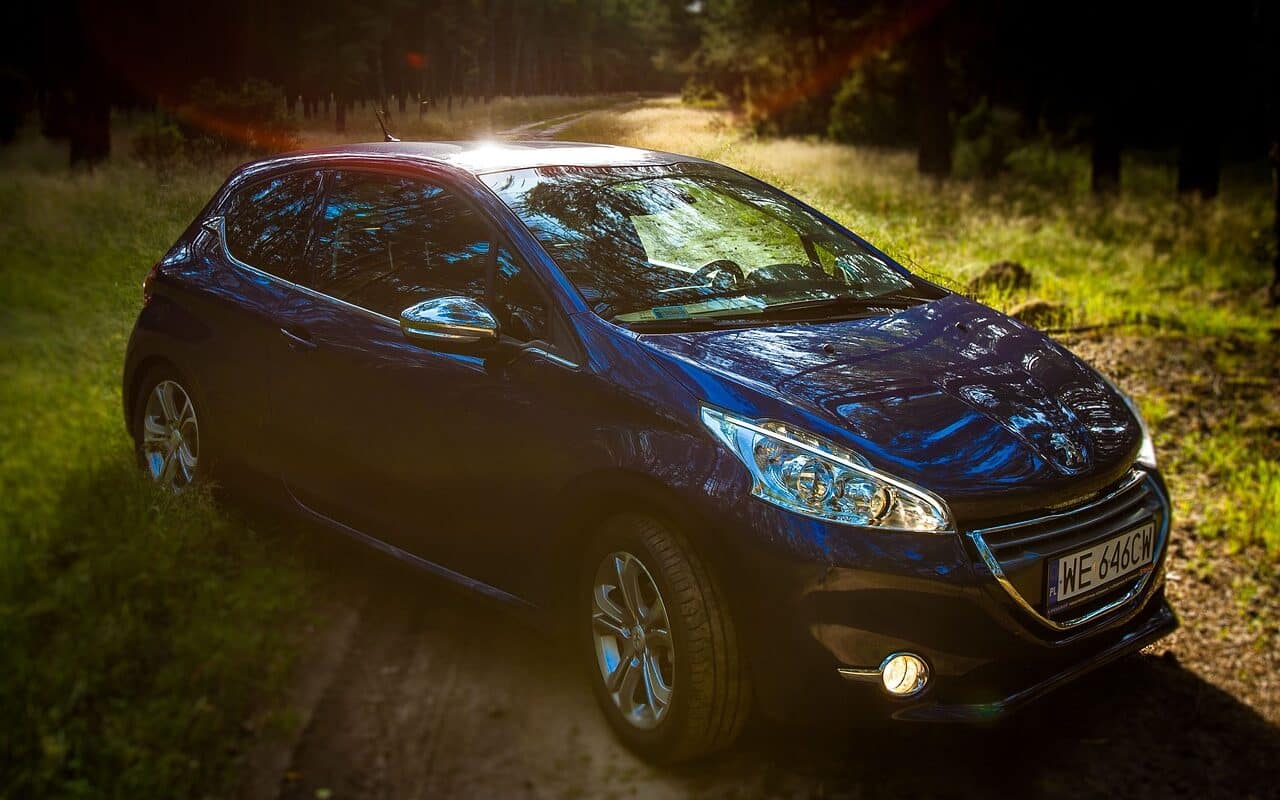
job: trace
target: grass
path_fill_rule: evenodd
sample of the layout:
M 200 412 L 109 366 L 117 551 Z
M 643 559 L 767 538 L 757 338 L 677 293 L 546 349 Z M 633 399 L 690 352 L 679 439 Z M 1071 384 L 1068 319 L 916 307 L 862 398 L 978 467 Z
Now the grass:
M 1266 167 L 1261 162 L 1250 181 L 1226 181 L 1223 196 L 1210 204 L 1179 201 L 1171 168 L 1133 158 L 1125 164 L 1125 192 L 1115 200 L 1100 203 L 1088 193 L 1088 153 L 1055 151 L 1035 143 L 1014 154 L 1012 172 L 995 182 L 937 182 L 916 174 L 913 153 L 792 139 L 758 139 L 744 134 L 724 115 L 656 101 L 634 110 L 588 116 L 560 133 L 561 138 L 615 142 L 693 154 L 722 161 L 780 186 L 825 211 L 905 263 L 961 286 L 988 264 L 1005 258 L 1026 264 L 1036 275 L 1032 295 L 1065 304 L 1075 324 L 1145 319 L 1195 333 L 1265 336 L 1276 320 L 1255 290 L 1267 280 L 1266 254 L 1271 226 Z M 988 294 L 981 299 L 1006 309 L 1025 297 Z
M 199 492 L 171 498 L 155 490 L 134 467 L 122 416 L 119 384 L 125 343 L 141 302 L 141 280 L 236 165 L 232 158 L 206 166 L 150 171 L 129 159 L 129 133 L 140 120 L 117 119 L 115 158 L 91 174 L 68 174 L 66 149 L 27 132 L 0 155 L 0 591 L 0 797 L 153 797 L 220 796 L 234 792 L 236 754 L 247 739 L 243 724 L 269 701 L 289 671 L 292 633 L 310 604 L 308 576 L 281 532 L 261 533 Z M 527 123 L 601 104 L 600 98 L 550 98 L 478 104 L 403 126 L 402 132 L 450 139 Z M 355 113 L 350 137 L 373 139 L 373 121 Z M 321 140 L 327 134 L 304 128 L 303 133 Z
M 1062 304 L 1066 325 L 1116 327 L 1115 336 L 1140 338 L 1155 345 L 1142 351 L 1141 361 L 1111 364 L 1111 371 L 1147 411 L 1176 497 L 1200 536 L 1224 539 L 1232 549 L 1261 548 L 1273 559 L 1280 555 L 1280 459 L 1277 312 L 1266 305 L 1263 288 L 1270 278 L 1271 212 L 1266 164 L 1226 173 L 1221 196 L 1210 204 L 1178 199 L 1172 167 L 1139 155 L 1124 162 L 1124 189 L 1119 197 L 1099 201 L 1088 192 L 1088 153 L 1056 150 L 1034 142 L 1013 154 L 1009 174 L 990 182 L 936 182 L 916 174 L 913 153 L 794 139 L 762 139 L 746 134 L 727 114 L 659 100 L 635 108 L 585 116 L 559 133 L 559 138 L 610 142 L 675 151 L 721 161 L 780 186 L 826 212 L 912 268 L 960 290 L 989 263 L 1009 259 L 1025 264 L 1034 276 L 1028 291 L 981 290 L 979 299 L 1005 312 L 1034 296 Z
M 233 777 L 226 767 L 251 707 L 281 681 L 289 653 L 276 641 L 301 609 L 305 577 L 284 551 L 196 493 L 174 498 L 157 491 L 136 471 L 123 425 L 118 384 L 124 344 L 140 302 L 140 278 L 211 194 L 220 179 L 210 172 L 162 181 L 127 162 L 111 164 L 91 175 L 67 175 L 59 147 L 26 140 L 5 152 L 0 187 L 0 512 L 0 750 L 0 796 L 174 797 L 227 789 Z

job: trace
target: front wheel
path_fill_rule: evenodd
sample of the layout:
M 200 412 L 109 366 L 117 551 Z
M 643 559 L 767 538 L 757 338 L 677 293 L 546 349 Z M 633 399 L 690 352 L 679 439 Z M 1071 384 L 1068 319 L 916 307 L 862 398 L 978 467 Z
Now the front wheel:
M 734 741 L 746 721 L 749 704 L 749 685 L 734 626 L 716 583 L 682 535 L 659 521 L 638 515 L 625 515 L 606 522 L 592 546 L 586 567 L 580 607 L 588 618 L 593 690 L 607 721 L 624 744 L 652 762 L 669 763 L 690 759 L 724 748 Z

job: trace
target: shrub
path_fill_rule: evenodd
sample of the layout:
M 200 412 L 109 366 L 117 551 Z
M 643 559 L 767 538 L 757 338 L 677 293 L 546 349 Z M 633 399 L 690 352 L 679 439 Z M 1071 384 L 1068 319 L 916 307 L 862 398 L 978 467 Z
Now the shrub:
M 914 141 L 913 117 L 910 110 L 901 99 L 909 94 L 904 90 L 907 79 L 905 61 L 886 52 L 873 56 L 848 73 L 836 92 L 829 116 L 827 130 L 830 137 L 841 142 L 882 146 L 898 146 Z
M 282 91 L 269 83 L 258 80 L 248 80 L 236 87 L 226 87 L 206 79 L 190 89 L 189 102 L 178 110 L 182 133 L 190 143 L 189 150 L 195 153 L 227 154 L 244 152 L 263 154 L 295 149 L 299 144 L 296 128 L 285 112 Z
M 691 79 L 682 87 L 681 98 L 683 103 L 696 108 L 711 109 L 723 109 L 729 107 L 729 100 L 713 86 Z
M 158 115 L 144 122 L 133 135 L 132 148 L 134 156 L 148 166 L 157 169 L 168 169 L 188 154 L 189 143 L 177 123 L 167 116 Z
M 985 98 L 958 120 L 954 166 L 957 177 L 970 177 L 993 178 L 1005 170 L 1011 155 L 1019 145 L 1021 137 L 1022 119 L 1017 112 L 1002 107 L 992 107 Z

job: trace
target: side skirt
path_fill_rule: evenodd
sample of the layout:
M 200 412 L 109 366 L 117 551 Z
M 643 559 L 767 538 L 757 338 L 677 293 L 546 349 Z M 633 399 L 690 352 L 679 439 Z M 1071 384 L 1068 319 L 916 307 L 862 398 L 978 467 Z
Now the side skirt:
M 462 587 L 521 611 L 536 612 L 537 607 L 517 596 L 418 556 L 331 518 L 308 506 L 296 497 L 287 484 L 282 481 L 284 491 L 300 511 L 311 519 L 351 538 L 373 547 L 398 559 Z

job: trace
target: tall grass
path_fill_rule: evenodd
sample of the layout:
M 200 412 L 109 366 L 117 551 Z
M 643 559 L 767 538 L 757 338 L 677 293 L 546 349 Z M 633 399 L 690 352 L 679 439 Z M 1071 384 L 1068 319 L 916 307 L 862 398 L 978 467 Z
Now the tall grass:
M 1266 166 L 1260 163 L 1249 180 L 1225 180 L 1223 195 L 1212 203 L 1198 203 L 1177 198 L 1172 168 L 1134 157 L 1124 164 L 1125 191 L 1117 198 L 1100 202 L 1088 192 L 1088 154 L 1031 143 L 1013 154 L 1010 173 L 990 182 L 953 181 L 940 183 L 917 174 L 912 152 L 854 147 L 813 140 L 756 138 L 743 132 L 724 114 L 656 100 L 636 109 L 587 116 L 558 134 L 561 138 L 620 143 L 686 153 L 721 161 L 781 186 L 828 213 L 907 264 L 961 286 L 994 260 L 1011 259 L 1030 267 L 1036 280 L 1029 294 L 1063 304 L 1074 325 L 1140 320 L 1194 333 L 1267 336 L 1274 319 L 1258 289 L 1269 278 L 1265 252 L 1271 237 Z M 989 292 L 981 299 L 1005 310 L 1028 297 Z
M 289 658 L 283 631 L 299 612 L 305 576 L 285 551 L 214 507 L 201 492 L 174 498 L 154 489 L 135 468 L 120 406 L 119 378 L 125 339 L 140 303 L 140 279 L 211 194 L 222 176 L 206 171 L 161 178 L 127 163 L 111 163 L 91 175 L 67 175 L 60 149 L 29 139 L 5 152 L 0 185 L 0 562 L 0 795 L 18 797 L 73 796 L 176 797 L 226 789 L 232 777 L 227 768 L 250 708 L 280 679 Z

